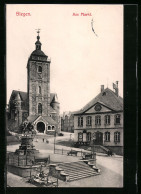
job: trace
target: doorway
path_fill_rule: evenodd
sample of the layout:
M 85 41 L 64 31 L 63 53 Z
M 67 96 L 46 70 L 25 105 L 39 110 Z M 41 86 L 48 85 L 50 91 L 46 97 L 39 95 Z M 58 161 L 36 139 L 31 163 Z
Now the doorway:
M 96 134 L 95 145 L 103 145 L 103 133 L 99 132 L 96 132 Z
M 42 122 L 38 122 L 37 125 L 37 131 L 40 133 L 44 133 L 45 129 L 45 124 Z

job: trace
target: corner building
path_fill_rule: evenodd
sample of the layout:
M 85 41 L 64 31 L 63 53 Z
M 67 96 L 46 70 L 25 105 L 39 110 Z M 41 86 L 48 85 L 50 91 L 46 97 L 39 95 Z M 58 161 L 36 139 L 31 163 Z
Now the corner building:
M 27 65 L 27 93 L 25 92 L 17 91 L 13 90 L 13 91 L 10 98 L 9 105 L 9 122 L 8 127 L 17 128 L 18 128 L 21 123 L 26 120 L 34 125 L 34 129 L 38 132 L 41 133 L 54 134 L 55 131 L 59 133 L 60 131 L 60 104 L 57 97 L 57 94 L 53 93 L 50 93 L 50 66 L 51 62 L 41 49 L 42 43 L 41 45 L 39 33 L 36 40 L 35 45 L 35 49 L 31 54 L 28 60 Z
M 108 148 L 117 154 L 123 155 L 123 100 L 118 94 L 118 88 L 115 89 L 115 92 L 108 88 L 104 89 L 104 87 L 102 84 L 101 88 L 101 92 L 93 99 L 87 104 L 79 111 L 74 112 L 74 142 L 79 145 L 90 145 L 92 140 L 94 140 L 94 145 L 101 146 Z

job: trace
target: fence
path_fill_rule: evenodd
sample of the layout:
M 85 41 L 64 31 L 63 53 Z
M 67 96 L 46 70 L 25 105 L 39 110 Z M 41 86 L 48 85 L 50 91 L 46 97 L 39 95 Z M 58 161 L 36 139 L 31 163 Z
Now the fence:
M 54 150 L 54 154 L 67 155 L 72 156 L 83 157 L 87 155 L 88 157 L 88 155 L 91 156 L 91 159 L 93 154 L 89 151 L 85 151 L 85 152 L 81 150 L 82 151 L 72 150 L 74 149 L 69 150 L 63 149 L 64 148 L 60 149 L 56 149 Z
M 7 164 L 13 165 L 16 166 L 29 166 L 42 163 L 46 163 L 44 164 L 50 163 L 50 155 L 49 157 L 44 159 L 40 158 L 36 158 L 35 156 L 30 155 L 30 156 L 26 154 L 27 155 L 17 155 L 11 152 L 12 153 L 7 153 Z

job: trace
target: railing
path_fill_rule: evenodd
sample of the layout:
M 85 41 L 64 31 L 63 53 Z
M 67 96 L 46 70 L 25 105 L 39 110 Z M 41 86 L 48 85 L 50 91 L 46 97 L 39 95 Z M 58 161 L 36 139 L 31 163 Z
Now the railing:
M 30 156 L 26 154 L 27 155 L 17 155 L 11 152 L 10 152 L 8 153 L 7 154 L 7 164 L 13 165 L 16 166 L 28 166 L 35 165 L 39 163 L 44 160 L 44 163 L 50 163 L 50 155 L 47 159 L 43 159 L 43 160 L 39 158 L 34 157 L 36 156 L 31 156 L 30 154 Z
M 93 153 L 92 155 L 91 151 L 81 151 L 83 150 L 80 151 L 72 149 L 71 150 L 67 150 L 62 148 L 63 149 L 56 149 L 54 150 L 54 154 L 66 155 L 71 156 L 75 156 L 85 158 L 85 156 L 89 157 L 88 156 L 91 158 L 93 158 Z

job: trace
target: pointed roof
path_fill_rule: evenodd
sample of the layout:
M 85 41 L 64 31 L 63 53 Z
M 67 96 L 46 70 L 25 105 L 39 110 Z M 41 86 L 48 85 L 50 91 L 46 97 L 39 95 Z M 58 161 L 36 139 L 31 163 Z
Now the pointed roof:
M 39 35 L 40 31 L 38 29 L 37 34 L 38 32 L 37 41 L 35 43 L 36 49 L 31 53 L 30 58 L 31 60 L 31 56 L 36 55 L 34 56 L 39 56 L 44 57 L 44 58 L 46 61 L 48 56 L 46 55 L 45 54 L 41 49 L 41 45 L 42 45 L 40 41 L 40 36 Z
M 27 100 L 27 92 L 17 91 L 19 90 L 13 90 L 11 95 L 12 97 L 16 97 L 16 96 L 20 95 L 21 100 L 23 101 Z
M 31 115 L 27 117 L 27 120 L 32 123 L 33 122 L 40 116 L 38 115 Z
M 105 90 L 100 93 L 87 104 L 80 110 L 79 111 L 75 111 L 74 114 L 81 114 L 88 110 L 89 109 L 97 103 L 98 103 L 98 102 L 115 111 L 123 111 L 123 101 L 122 97 L 116 95 L 113 91 L 108 88 L 105 89 Z
M 27 117 L 27 120 L 32 123 L 36 121 L 40 116 L 41 118 L 40 119 L 44 118 L 42 119 L 48 123 L 48 124 L 55 125 L 57 124 L 52 118 L 48 116 L 36 115 L 31 115 Z M 39 120 L 39 122 L 40 122 L 40 121 Z
M 50 104 L 53 103 L 59 103 L 58 98 L 56 93 L 50 93 Z

